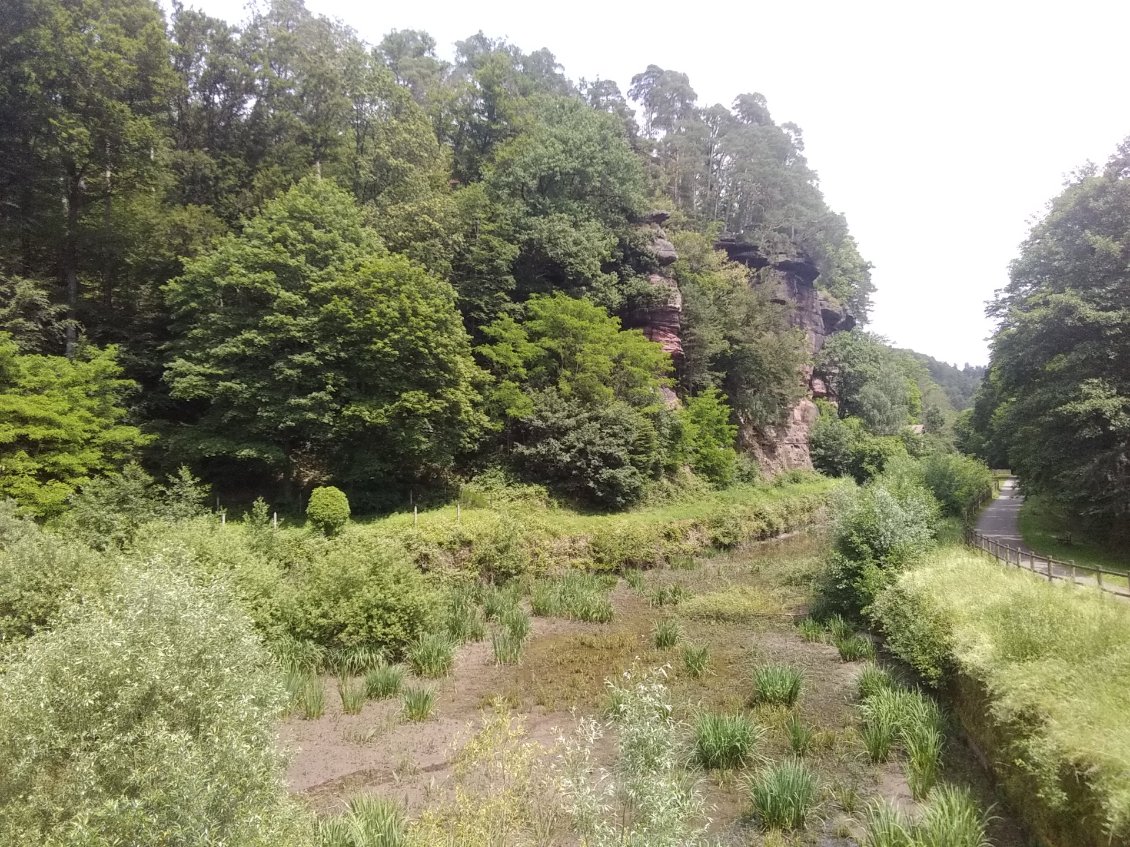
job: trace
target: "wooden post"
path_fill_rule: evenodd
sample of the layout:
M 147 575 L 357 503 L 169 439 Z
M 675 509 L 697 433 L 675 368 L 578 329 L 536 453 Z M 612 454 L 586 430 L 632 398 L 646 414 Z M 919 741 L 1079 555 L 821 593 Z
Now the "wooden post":
M 1030 571 L 1035 573 L 1035 559 L 1036 557 L 1034 553 L 1029 554 L 1030 564 Z
M 221 511 L 221 526 L 226 525 L 226 511 Z
M 1101 592 L 1103 590 L 1102 577 L 1103 572 L 1101 568 L 1096 570 L 1096 574 L 1097 586 Z
M 1049 557 L 1048 562 L 1048 579 L 1049 583 L 1053 581 L 1053 570 L 1052 561 Z
M 418 524 L 418 506 L 414 505 L 413 508 L 413 525 L 415 528 Z
M 457 501 L 457 522 L 461 524 L 461 503 Z
M 1070 564 L 1071 578 L 1071 582 L 1074 587 L 1076 584 L 1076 567 L 1073 561 Z
M 272 528 L 277 530 L 278 526 L 278 517 L 277 511 L 273 513 L 272 522 Z

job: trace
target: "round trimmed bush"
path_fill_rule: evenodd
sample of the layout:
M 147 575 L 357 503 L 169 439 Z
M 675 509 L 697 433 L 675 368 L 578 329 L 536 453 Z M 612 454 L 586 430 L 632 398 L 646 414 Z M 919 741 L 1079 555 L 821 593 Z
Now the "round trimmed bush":
M 333 486 L 322 486 L 314 489 L 310 497 L 306 512 L 307 519 L 313 527 L 328 536 L 336 535 L 348 522 L 350 517 L 350 508 L 348 499 L 344 492 Z

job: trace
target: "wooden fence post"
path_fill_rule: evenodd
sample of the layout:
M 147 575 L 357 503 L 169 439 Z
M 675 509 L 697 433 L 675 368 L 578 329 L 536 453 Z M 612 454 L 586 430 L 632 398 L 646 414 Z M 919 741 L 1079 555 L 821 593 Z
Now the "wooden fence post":
M 413 525 L 415 528 L 418 524 L 418 506 L 414 505 L 413 508 Z
M 1102 582 L 1102 576 L 1103 572 L 1101 568 L 1096 570 L 1096 575 L 1097 585 L 1100 591 L 1104 590 Z
M 1071 575 L 1071 582 L 1074 587 L 1076 584 L 1076 567 L 1073 561 L 1070 563 Z

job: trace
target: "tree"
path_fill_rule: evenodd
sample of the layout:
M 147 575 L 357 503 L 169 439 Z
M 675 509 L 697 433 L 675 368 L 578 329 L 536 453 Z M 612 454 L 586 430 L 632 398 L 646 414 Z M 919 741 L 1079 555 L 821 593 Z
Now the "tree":
M 11 497 L 36 516 L 51 516 L 60 512 L 75 488 L 95 475 L 109 471 L 149 440 L 136 427 L 126 424 L 127 413 L 121 402 L 135 385 L 122 378 L 113 347 L 102 350 L 92 347 L 79 347 L 73 359 L 21 353 L 10 335 L 0 332 L 0 497 Z
M 1130 337 L 1125 329 L 1130 323 L 1130 144 L 1128 138 L 1104 168 L 1087 168 L 1072 178 L 1024 243 L 1010 270 L 1010 281 L 989 309 L 1001 322 L 993 340 L 989 378 L 974 406 L 973 425 L 990 444 L 1005 445 L 1011 467 L 1021 475 L 1028 490 L 1045 492 L 1113 536 L 1125 531 L 1130 513 Z
M 506 315 L 483 331 L 492 342 L 477 349 L 497 378 L 493 396 L 497 411 L 505 418 L 521 418 L 533 409 L 527 392 L 553 389 L 565 400 L 593 408 L 619 399 L 638 409 L 656 409 L 671 367 L 670 358 L 659 345 L 646 339 L 639 330 L 622 330 L 619 321 L 597 305 L 559 293 L 549 296 L 535 296 L 526 304 L 524 320 L 520 322 Z
M 719 487 L 725 487 L 733 482 L 739 456 L 734 446 L 738 428 L 731 423 L 731 411 L 722 392 L 712 387 L 697 396 L 687 399 L 683 408 L 679 409 L 676 415 L 681 430 L 680 437 L 681 458 L 685 460 L 695 472 Z
M 370 487 L 382 476 L 405 480 L 450 463 L 457 452 L 473 445 L 485 423 L 475 385 L 479 378 L 449 285 L 400 256 L 387 253 L 364 223 L 358 204 L 330 182 L 307 179 L 267 206 L 239 235 L 226 236 L 213 251 L 188 264 L 185 274 L 168 285 L 167 293 L 180 329 L 167 375 L 174 396 L 196 405 L 200 415 L 178 441 L 195 461 L 220 460 L 225 467 L 245 465 L 302 487 L 328 479 Z

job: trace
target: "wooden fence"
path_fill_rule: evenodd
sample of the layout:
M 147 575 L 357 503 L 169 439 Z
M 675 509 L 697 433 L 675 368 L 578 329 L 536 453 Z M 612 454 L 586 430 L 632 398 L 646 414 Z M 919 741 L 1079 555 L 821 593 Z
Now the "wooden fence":
M 974 530 L 969 530 L 966 535 L 967 543 L 990 554 L 1002 562 L 1026 570 L 1051 582 L 1057 580 L 1077 585 L 1096 587 L 1101 591 L 1123 598 L 1130 599 L 1130 574 L 1057 560 L 1050 557 L 1042 556 L 1005 544 L 993 536 L 987 536 Z

